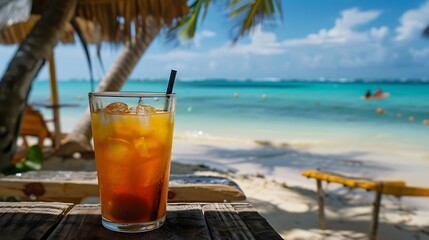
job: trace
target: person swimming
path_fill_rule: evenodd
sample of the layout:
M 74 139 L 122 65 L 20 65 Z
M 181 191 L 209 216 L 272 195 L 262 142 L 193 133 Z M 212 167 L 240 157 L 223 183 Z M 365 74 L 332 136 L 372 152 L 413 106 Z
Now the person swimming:
M 379 96 L 383 94 L 381 89 L 379 88 L 375 91 L 374 96 Z
M 375 92 L 372 94 L 371 90 L 369 88 L 366 92 L 364 96 L 361 96 L 361 99 L 365 100 L 378 99 L 382 99 L 390 97 L 390 93 L 388 93 L 382 92 L 381 88 L 377 88 Z
M 372 96 L 371 90 L 368 89 L 365 95 L 365 98 L 368 98 Z

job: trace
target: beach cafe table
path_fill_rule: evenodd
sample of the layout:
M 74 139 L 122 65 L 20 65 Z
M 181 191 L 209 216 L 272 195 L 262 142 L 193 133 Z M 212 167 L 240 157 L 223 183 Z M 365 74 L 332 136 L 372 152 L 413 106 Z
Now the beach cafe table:
M 282 238 L 250 204 L 246 203 L 169 203 L 167 209 L 166 223 L 160 228 L 151 232 L 130 234 L 113 232 L 104 228 L 101 223 L 100 206 L 96 204 L 78 204 L 54 202 L 0 202 L 0 239 L 129 239 L 256 239 L 268 239 L 273 240 Z

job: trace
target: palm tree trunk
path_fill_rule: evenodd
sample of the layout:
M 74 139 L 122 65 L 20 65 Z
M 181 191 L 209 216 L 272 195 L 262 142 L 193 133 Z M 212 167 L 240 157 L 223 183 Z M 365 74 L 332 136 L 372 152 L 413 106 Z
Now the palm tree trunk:
M 161 28 L 162 27 L 154 23 L 149 17 L 146 24 L 151 27 L 148 27 L 143 36 L 139 36 L 133 42 L 127 43 L 119 54 L 117 58 L 101 81 L 96 90 L 97 92 L 108 91 L 119 91 L 128 78 L 134 68 L 152 41 L 158 34 Z M 87 109 L 83 116 L 70 133 L 62 142 L 61 147 L 54 153 L 58 155 L 70 155 L 76 152 L 88 151 L 92 150 L 91 142 L 92 134 L 89 108 Z
M 48 59 L 53 49 L 64 31 L 66 23 L 73 17 L 76 8 L 77 0 L 69 0 L 65 1 L 49 0 L 46 4 L 46 8 L 41 18 L 20 45 L 0 82 L 0 168 L 10 163 L 16 148 L 16 141 L 18 136 L 22 118 L 31 86 L 32 81 L 36 76 L 46 59 Z

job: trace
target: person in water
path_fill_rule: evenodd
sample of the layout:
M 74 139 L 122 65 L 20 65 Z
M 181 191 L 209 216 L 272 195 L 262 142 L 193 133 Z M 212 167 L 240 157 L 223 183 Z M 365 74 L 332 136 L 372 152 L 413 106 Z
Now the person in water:
M 375 91 L 374 96 L 378 96 L 382 95 L 382 90 L 379 88 Z
M 367 90 L 366 95 L 365 93 L 365 98 L 367 98 L 371 97 L 372 93 L 371 94 L 371 90 Z

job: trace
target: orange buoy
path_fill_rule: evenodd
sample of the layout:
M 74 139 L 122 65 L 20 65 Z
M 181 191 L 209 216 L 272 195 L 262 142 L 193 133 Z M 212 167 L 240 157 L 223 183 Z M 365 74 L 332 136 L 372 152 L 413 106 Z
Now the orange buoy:
M 408 119 L 410 122 L 414 121 L 415 118 L 413 116 L 409 116 Z
M 384 112 L 382 108 L 377 108 L 376 113 L 379 114 L 383 114 Z
M 427 119 L 425 119 L 421 122 L 425 125 L 429 125 L 429 120 Z
M 402 114 L 401 113 L 397 113 L 396 116 L 398 118 L 402 118 Z

